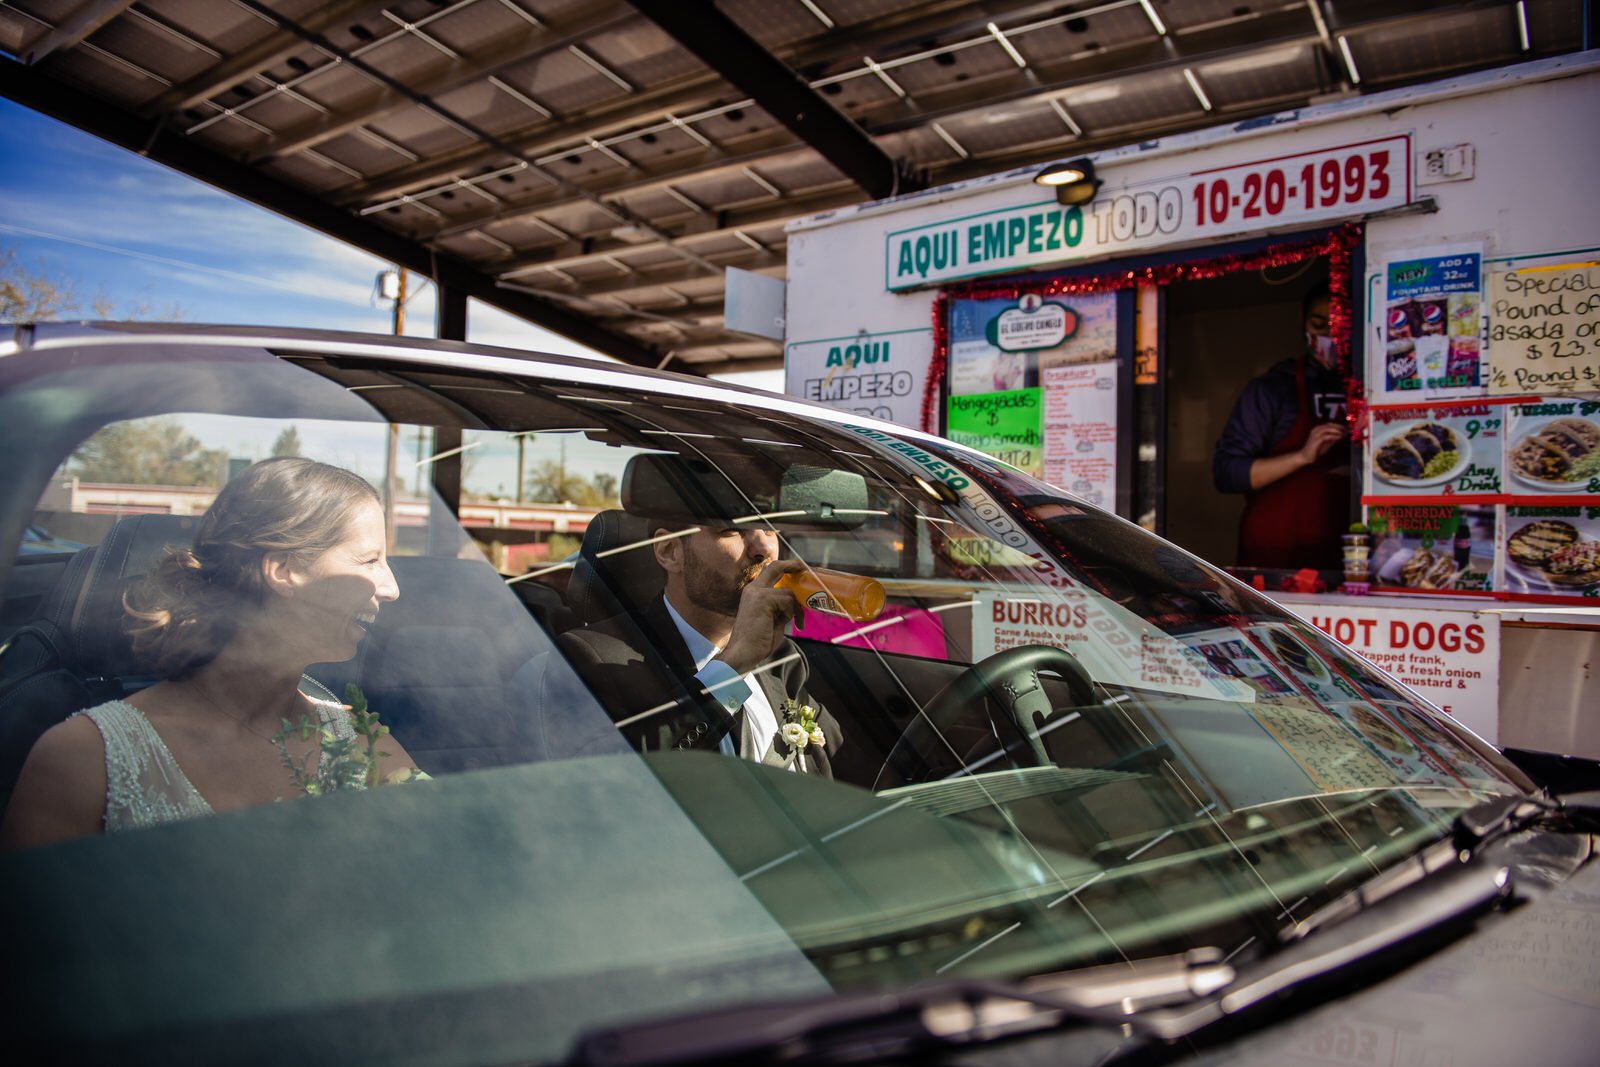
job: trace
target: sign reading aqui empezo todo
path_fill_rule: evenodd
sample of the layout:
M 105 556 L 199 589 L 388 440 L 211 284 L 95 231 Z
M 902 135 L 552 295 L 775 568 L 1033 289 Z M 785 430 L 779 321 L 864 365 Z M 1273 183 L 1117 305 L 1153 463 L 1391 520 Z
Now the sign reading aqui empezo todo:
M 893 231 L 886 238 L 885 287 L 893 291 L 1126 251 L 1363 214 L 1408 203 L 1412 193 L 1410 136 L 1396 136 L 1157 179 L 1106 190 L 1091 205 L 1062 207 L 1053 201 L 1029 203 Z

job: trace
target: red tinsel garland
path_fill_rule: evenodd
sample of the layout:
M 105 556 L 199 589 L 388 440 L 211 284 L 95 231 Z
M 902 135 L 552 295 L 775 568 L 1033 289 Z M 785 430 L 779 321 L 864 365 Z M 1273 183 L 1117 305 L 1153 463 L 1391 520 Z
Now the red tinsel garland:
M 1106 292 L 1143 284 L 1164 285 L 1179 281 L 1212 279 L 1237 271 L 1288 266 L 1319 255 L 1328 255 L 1330 270 L 1329 332 L 1347 392 L 1347 416 L 1354 439 L 1360 441 L 1365 432 L 1368 412 L 1362 383 L 1350 366 L 1352 250 L 1361 239 L 1361 227 L 1350 223 L 1319 237 L 1275 244 L 1256 252 L 1207 258 L 1130 270 L 1123 269 L 1092 276 L 1076 276 L 1032 282 L 976 281 L 943 289 L 933 303 L 933 348 L 922 408 L 921 429 L 937 433 L 937 402 L 948 359 L 948 306 L 950 299 L 1017 299 L 1026 292 L 1044 296 Z

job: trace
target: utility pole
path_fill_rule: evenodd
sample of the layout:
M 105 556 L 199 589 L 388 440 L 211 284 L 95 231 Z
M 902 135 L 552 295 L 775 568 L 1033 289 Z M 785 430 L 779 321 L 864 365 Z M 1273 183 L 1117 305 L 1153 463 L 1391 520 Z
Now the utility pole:
M 400 426 L 391 422 L 388 426 L 386 446 L 384 499 L 384 516 L 388 549 L 393 552 L 397 542 L 397 520 L 396 509 L 399 481 L 397 472 Z M 396 271 L 384 271 L 378 277 L 378 289 L 381 297 L 393 300 L 393 335 L 403 336 L 408 270 L 402 266 Z
M 515 493 L 515 501 L 519 504 L 523 502 L 524 496 L 523 484 L 525 464 L 525 449 L 527 433 L 520 433 L 516 435 L 517 441 L 517 481 Z

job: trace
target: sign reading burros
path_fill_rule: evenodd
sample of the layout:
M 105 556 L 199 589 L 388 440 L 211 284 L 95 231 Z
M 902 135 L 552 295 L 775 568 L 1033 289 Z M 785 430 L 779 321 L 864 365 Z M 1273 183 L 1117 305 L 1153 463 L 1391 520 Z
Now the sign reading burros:
M 1410 137 L 1397 136 L 1196 172 L 1183 176 L 1124 186 L 1084 208 L 1037 202 L 890 232 L 886 240 L 885 285 L 891 292 L 956 279 L 1004 272 L 1188 240 L 1239 234 L 1296 223 L 1329 220 L 1406 204 L 1412 193 Z
M 922 447 L 867 427 L 845 425 L 845 429 L 888 450 L 906 470 L 933 478 L 957 492 L 988 536 L 1031 560 L 1031 584 L 1018 586 L 1016 593 L 992 589 L 982 591 L 972 600 L 972 653 L 977 659 L 1024 644 L 1051 644 L 1072 652 L 1094 679 L 1104 683 L 1247 702 L 1255 700 L 1252 689 L 1231 679 L 1207 676 L 1202 659 L 1173 638 L 1124 608 L 1087 589 L 1054 561 L 983 488 Z

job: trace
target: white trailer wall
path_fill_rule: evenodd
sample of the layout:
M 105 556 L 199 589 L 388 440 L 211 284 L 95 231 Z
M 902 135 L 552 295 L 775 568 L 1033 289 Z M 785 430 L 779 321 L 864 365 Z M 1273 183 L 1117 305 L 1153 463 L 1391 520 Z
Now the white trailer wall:
M 1593 199 L 1600 158 L 1600 52 L 1589 53 L 1358 98 L 1093 155 L 1104 186 L 1083 216 L 1081 238 L 1070 249 L 1043 229 L 1005 264 L 1013 270 L 1040 271 L 1188 247 L 1202 258 L 1208 245 L 1367 218 L 1367 262 L 1379 266 L 1388 252 L 1458 242 L 1482 242 L 1486 264 L 1508 257 L 1567 254 L 1600 248 L 1600 211 Z M 987 274 L 996 261 L 969 262 L 971 226 L 1013 217 L 1031 205 L 1054 205 L 1049 192 L 1032 183 L 1033 167 L 801 221 L 789 227 L 786 392 L 920 427 L 932 338 L 931 311 L 937 284 Z M 1306 162 L 1393 150 L 1403 137 L 1410 158 L 1388 161 L 1392 189 L 1381 189 L 1369 174 L 1358 202 L 1322 207 L 1296 180 Z M 1236 199 L 1254 163 L 1256 173 L 1280 159 L 1294 191 L 1283 211 L 1245 221 L 1237 199 L 1227 204 L 1229 221 L 1219 225 L 1194 194 L 1217 174 L 1228 179 Z M 890 292 L 908 235 L 951 235 L 943 271 L 933 266 L 911 280 L 927 287 Z M 1424 166 L 1427 152 L 1470 146 L 1472 178 L 1431 182 Z M 1397 203 L 1424 204 L 1431 199 L 1437 210 L 1412 213 Z M 1162 217 L 1150 213 L 1159 196 Z M 1175 200 L 1184 217 L 1171 218 Z

